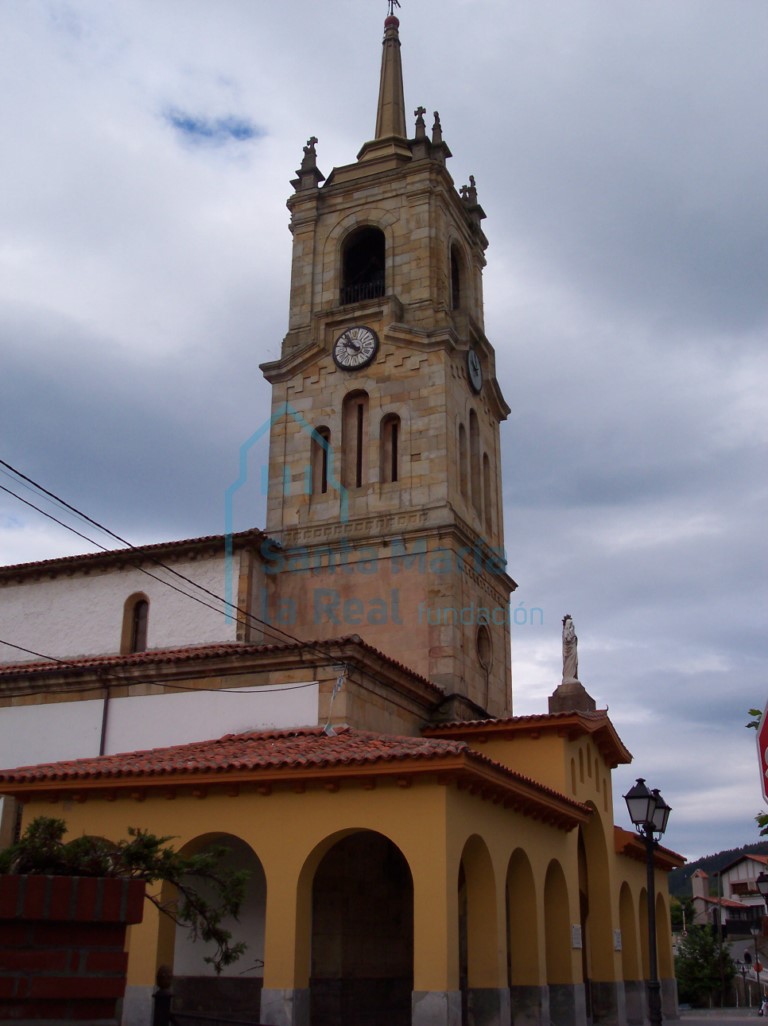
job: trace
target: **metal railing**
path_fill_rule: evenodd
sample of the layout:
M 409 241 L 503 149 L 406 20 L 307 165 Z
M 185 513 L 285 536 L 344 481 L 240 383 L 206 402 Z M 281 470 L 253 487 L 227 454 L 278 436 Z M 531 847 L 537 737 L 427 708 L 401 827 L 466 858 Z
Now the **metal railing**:
M 385 293 L 385 284 L 383 280 L 376 280 L 357 284 L 353 284 L 342 287 L 340 291 L 340 301 L 342 305 L 347 305 L 364 301 L 365 300 L 379 298 L 383 297 Z

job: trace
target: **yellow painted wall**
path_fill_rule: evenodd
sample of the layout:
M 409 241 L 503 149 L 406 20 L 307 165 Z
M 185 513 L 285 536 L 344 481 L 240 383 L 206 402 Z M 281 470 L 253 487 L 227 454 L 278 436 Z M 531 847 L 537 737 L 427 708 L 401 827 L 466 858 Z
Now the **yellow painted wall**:
M 458 884 L 462 860 L 468 898 L 467 928 L 469 987 L 506 987 L 508 922 L 512 955 L 511 978 L 515 984 L 577 983 L 582 977 L 581 951 L 573 946 L 572 926 L 580 922 L 578 853 L 579 829 L 565 832 L 426 776 L 409 787 L 383 780 L 370 790 L 352 778 L 333 791 L 311 783 L 304 794 L 279 787 L 266 796 L 246 788 L 235 798 L 212 789 L 205 799 L 180 792 L 173 801 L 151 793 L 141 801 L 126 797 L 60 803 L 30 802 L 24 809 L 24 823 L 41 814 L 65 818 L 71 836 L 89 833 L 119 840 L 131 825 L 172 837 L 179 849 L 203 834 L 233 833 L 251 847 L 263 866 L 267 883 L 264 986 L 275 988 L 307 987 L 310 967 L 312 884 L 317 864 L 338 839 L 351 831 L 370 830 L 384 834 L 403 853 L 412 874 L 414 898 L 414 989 L 421 991 L 451 991 L 459 988 L 459 917 Z M 583 833 L 590 866 L 591 911 L 596 929 L 608 934 L 600 953 L 592 940 L 594 979 L 622 979 L 623 959 L 612 943 L 614 932 L 630 923 L 635 935 L 627 940 L 631 950 L 642 950 L 643 864 L 614 855 L 612 823 L 598 812 Z M 152 984 L 158 964 L 172 962 L 172 929 L 158 926 L 158 915 L 148 903 L 143 923 L 130 930 L 129 983 Z M 507 881 L 511 900 L 525 888 L 525 900 L 507 902 Z M 619 916 L 619 894 L 623 887 L 624 916 Z M 671 963 L 664 953 L 660 963 L 665 970 Z

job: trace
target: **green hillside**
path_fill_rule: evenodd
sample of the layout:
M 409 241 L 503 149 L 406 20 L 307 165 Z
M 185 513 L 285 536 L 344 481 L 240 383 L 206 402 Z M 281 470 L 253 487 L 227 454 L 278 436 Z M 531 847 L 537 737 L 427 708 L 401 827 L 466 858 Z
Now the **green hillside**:
M 670 894 L 680 899 L 691 897 L 690 877 L 697 869 L 701 869 L 711 877 L 743 855 L 748 854 L 768 855 L 768 841 L 762 841 L 723 851 L 688 863 L 684 866 L 671 872 L 669 878 L 669 884 Z

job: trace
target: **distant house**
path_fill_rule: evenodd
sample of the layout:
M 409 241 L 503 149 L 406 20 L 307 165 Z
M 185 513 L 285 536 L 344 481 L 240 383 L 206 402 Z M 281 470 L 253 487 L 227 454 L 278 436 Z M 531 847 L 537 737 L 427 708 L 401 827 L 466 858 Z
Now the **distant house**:
M 730 936 L 748 935 L 754 926 L 763 927 L 766 913 L 765 902 L 758 889 L 756 882 L 758 875 L 768 869 L 768 855 L 745 854 L 736 859 L 717 874 L 716 894 L 710 894 L 709 875 L 699 868 L 691 877 L 694 923 L 698 925 L 723 925 Z

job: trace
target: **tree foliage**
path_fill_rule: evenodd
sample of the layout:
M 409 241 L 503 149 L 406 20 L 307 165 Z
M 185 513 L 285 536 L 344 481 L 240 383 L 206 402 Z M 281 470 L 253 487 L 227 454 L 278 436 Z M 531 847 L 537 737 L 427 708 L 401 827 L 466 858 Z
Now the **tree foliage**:
M 758 729 L 762 715 L 762 711 L 758 709 L 753 708 L 748 710 L 748 715 L 752 718 L 746 725 L 747 728 Z M 760 836 L 768 836 L 768 813 L 758 813 L 755 818 L 757 824 L 760 829 Z
M 232 943 L 232 934 L 222 924 L 227 918 L 237 918 L 244 898 L 248 872 L 223 869 L 221 862 L 228 850 L 224 847 L 213 847 L 196 854 L 184 856 L 168 845 L 171 837 L 158 837 L 142 829 L 128 828 L 129 840 L 113 842 L 97 837 L 82 836 L 65 843 L 66 824 L 63 820 L 47 817 L 38 817 L 30 823 L 20 840 L 0 853 L 0 873 L 121 877 L 140 879 L 149 884 L 166 881 L 176 889 L 176 899 L 164 903 L 158 895 L 147 893 L 146 897 L 164 913 L 188 929 L 193 939 L 216 945 L 215 954 L 204 959 L 218 972 L 238 959 L 245 950 L 244 942 Z
M 704 1007 L 713 1004 L 720 1006 L 722 1002 L 722 992 L 731 984 L 736 968 L 727 950 L 718 941 L 708 926 L 697 926 L 691 928 L 680 944 L 675 961 L 675 968 L 678 984 L 680 1001 L 695 1007 Z

